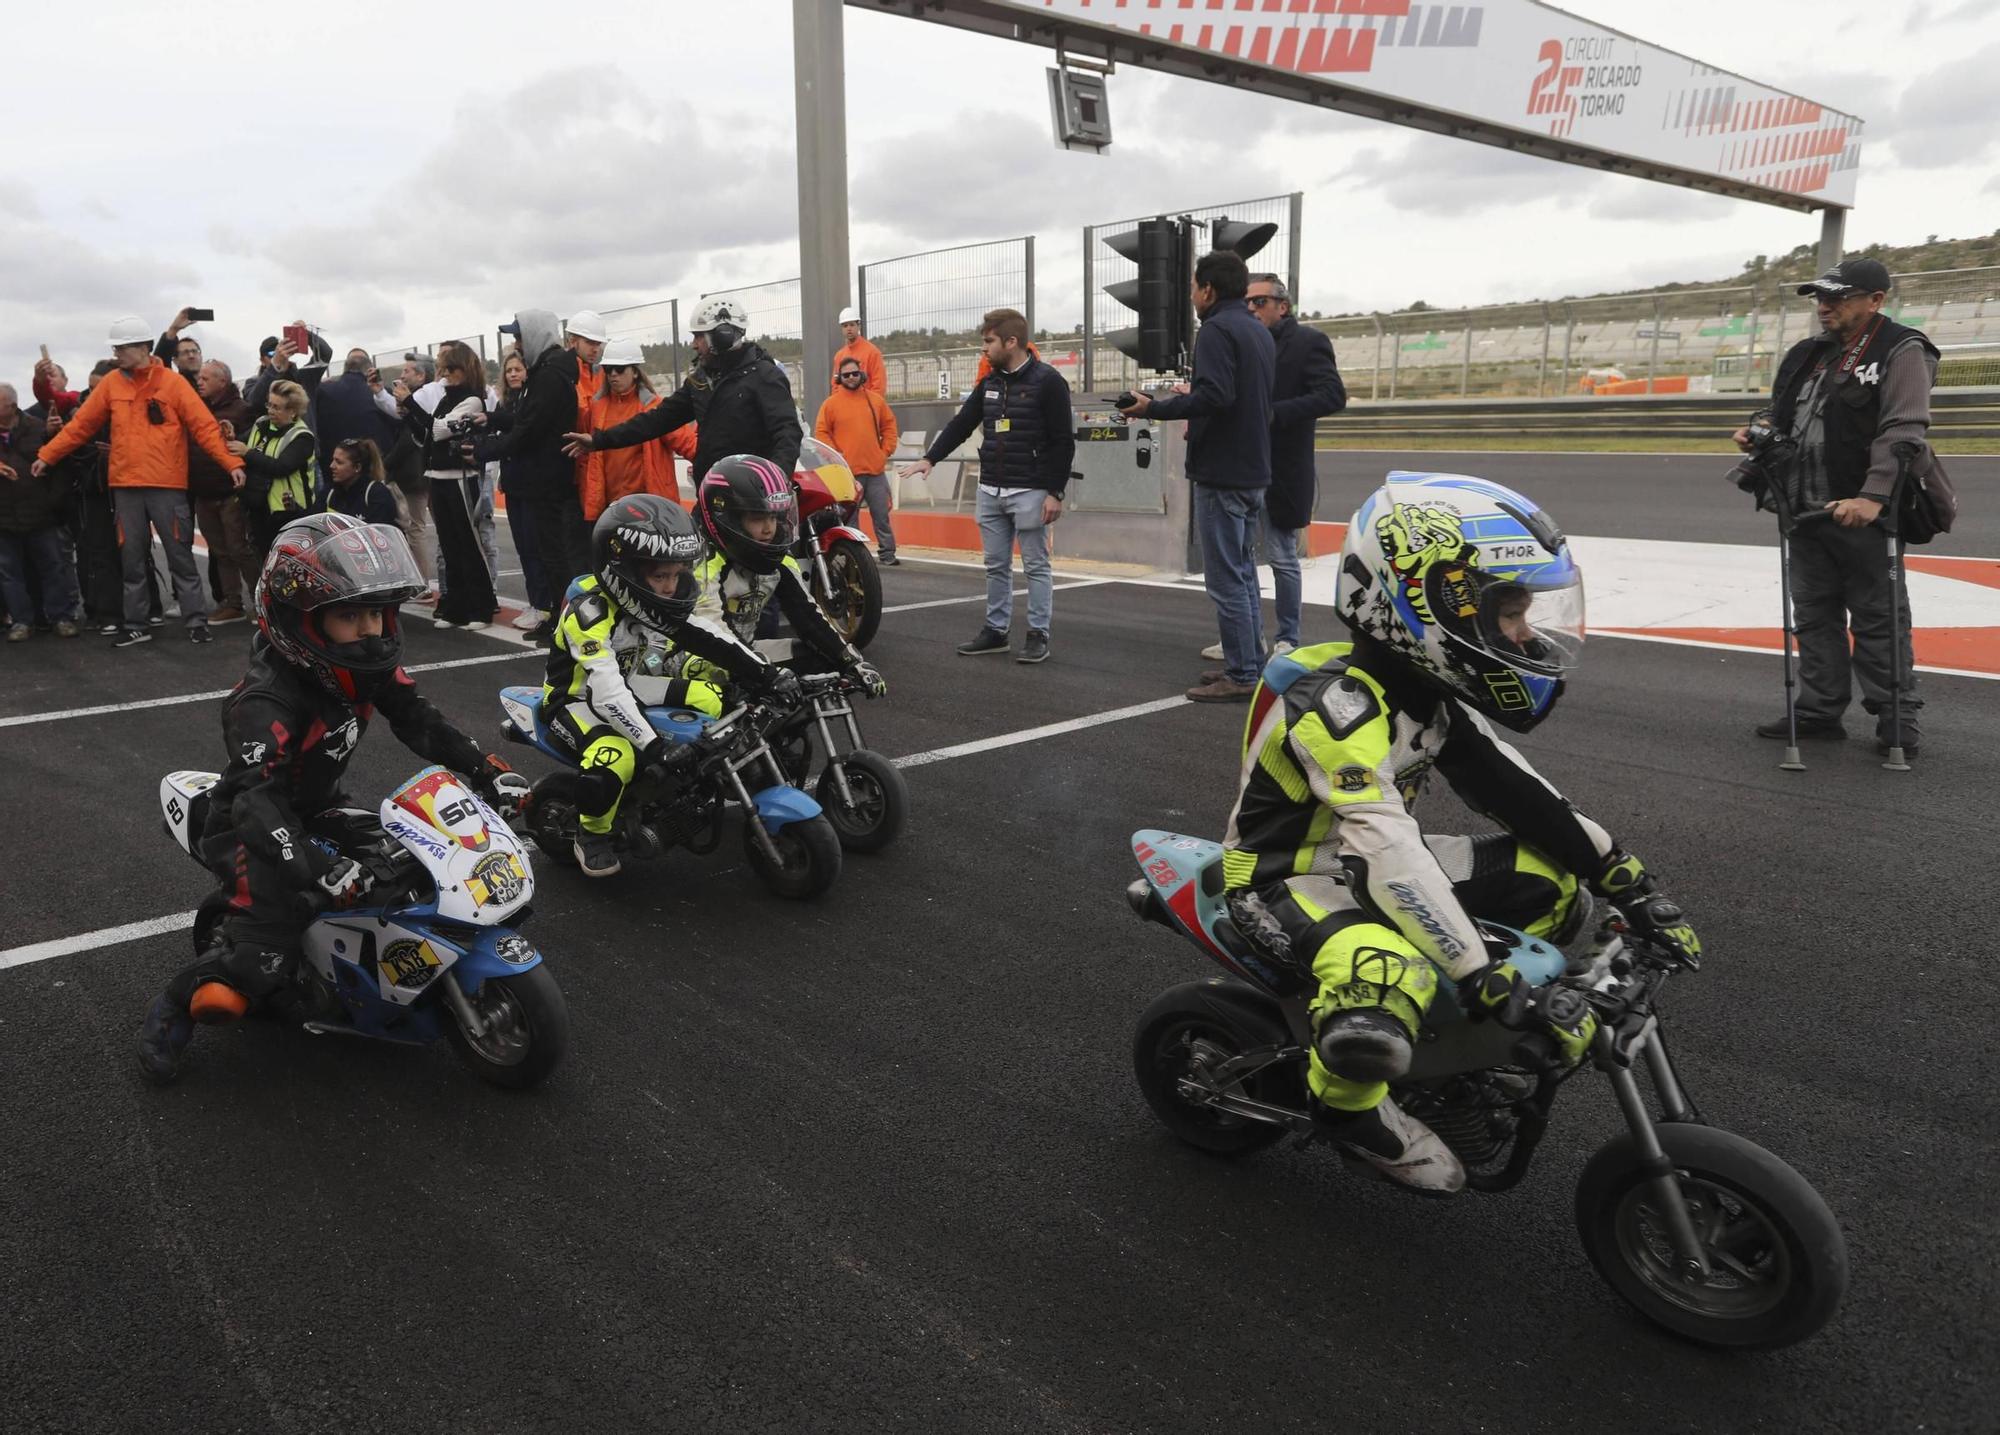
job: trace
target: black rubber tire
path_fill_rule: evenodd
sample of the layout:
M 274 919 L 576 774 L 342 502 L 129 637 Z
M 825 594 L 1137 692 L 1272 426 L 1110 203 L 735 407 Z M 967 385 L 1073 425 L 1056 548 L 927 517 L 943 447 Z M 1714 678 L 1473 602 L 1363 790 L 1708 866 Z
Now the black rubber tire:
M 864 543 L 851 539 L 836 539 L 825 554 L 828 577 L 835 591 L 816 593 L 834 624 L 855 648 L 864 650 L 879 629 L 883 605 L 880 569 L 874 554 Z M 854 600 L 854 591 L 858 589 L 859 601 Z
M 1848 1258 L 1839 1224 L 1816 1190 L 1786 1162 L 1733 1132 L 1702 1125 L 1661 1122 L 1656 1128 L 1664 1153 L 1699 1200 L 1721 1193 L 1747 1213 L 1719 1234 L 1735 1234 L 1731 1256 L 1741 1269 L 1768 1279 L 1773 1289 L 1759 1291 L 1760 1281 L 1723 1269 L 1704 1286 L 1690 1289 L 1674 1281 L 1665 1261 L 1634 1252 L 1636 1224 L 1648 1199 L 1636 1144 L 1629 1131 L 1612 1139 L 1587 1162 L 1577 1186 L 1575 1210 L 1581 1240 L 1600 1277 L 1646 1318 L 1689 1341 L 1713 1347 L 1744 1350 L 1781 1348 L 1812 1336 L 1830 1321 L 1848 1285 Z M 1671 1252 L 1662 1240 L 1642 1244 Z M 1706 1223 L 1696 1214 L 1697 1231 Z
M 1191 1105 L 1179 1095 L 1176 1082 L 1186 1067 L 1188 1043 L 1199 1038 L 1234 1055 L 1258 1047 L 1289 1044 L 1291 1037 L 1274 1003 L 1245 984 L 1224 977 L 1180 984 L 1157 997 L 1140 1017 L 1133 1049 L 1135 1073 L 1141 1092 L 1163 1125 L 1185 1143 L 1219 1157 L 1238 1157 L 1261 1150 L 1285 1138 L 1288 1128 Z M 1244 1085 L 1244 1094 L 1260 1101 L 1304 1111 L 1306 1095 L 1300 1067 L 1289 1064 L 1261 1072 Z
M 510 1089 L 528 1089 L 541 1083 L 563 1059 L 569 1039 L 569 1015 L 555 978 L 544 963 L 514 975 L 487 978 L 474 1002 L 491 1001 L 487 988 L 497 986 L 506 994 L 520 1027 L 526 1030 L 525 1047 L 516 1060 L 500 1061 L 477 1049 L 447 1005 L 443 1005 L 440 1020 L 447 1038 L 465 1064 L 484 1081 Z M 455 980 L 448 971 L 439 980 Z
M 569 775 L 558 773 L 544 778 L 532 788 L 526 819 L 530 837 L 542 854 L 558 865 L 574 867 L 577 861 L 574 848 L 577 810 L 574 803 L 551 784 L 560 784 Z
M 849 851 L 870 853 L 882 850 L 900 834 L 907 821 L 909 802 L 907 787 L 900 772 L 888 758 L 872 750 L 858 749 L 841 760 L 857 808 L 843 808 L 831 765 L 817 779 L 814 792 L 842 846 Z
M 792 900 L 806 900 L 819 896 L 836 882 L 842 866 L 842 848 L 831 822 L 824 815 L 790 823 L 771 836 L 786 861 L 782 869 L 773 865 L 756 839 L 753 826 L 746 819 L 744 839 L 748 861 L 755 872 L 777 895 Z

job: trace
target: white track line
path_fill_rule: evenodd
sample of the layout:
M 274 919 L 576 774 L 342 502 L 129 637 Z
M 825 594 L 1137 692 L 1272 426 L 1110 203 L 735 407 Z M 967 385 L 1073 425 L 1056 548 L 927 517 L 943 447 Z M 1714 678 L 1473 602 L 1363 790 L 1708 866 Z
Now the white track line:
M 1026 743 L 1187 705 L 1190 701 L 1182 695 L 1140 704 L 894 759 L 896 767 L 922 766 Z M 196 913 L 188 911 L 17 947 L 0 950 L 0 970 L 192 928 Z M 496 657 L 461 660 L 431 667 L 457 666 L 500 660 Z

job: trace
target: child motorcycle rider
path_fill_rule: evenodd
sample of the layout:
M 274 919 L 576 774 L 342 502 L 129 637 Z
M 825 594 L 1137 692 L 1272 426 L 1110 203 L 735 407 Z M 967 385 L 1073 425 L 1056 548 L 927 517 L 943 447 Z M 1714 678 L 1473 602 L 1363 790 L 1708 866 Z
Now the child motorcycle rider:
M 580 764 L 579 835 L 573 847 L 581 870 L 590 877 L 610 877 L 622 871 L 611 832 L 624 791 L 641 769 L 670 770 L 693 758 L 692 749 L 671 743 L 654 730 L 625 678 L 648 648 L 663 648 L 670 642 L 704 661 L 703 675 L 675 677 L 663 702 L 719 717 L 724 707 L 721 684 L 733 678 L 755 692 L 797 685 L 795 676 L 770 664 L 723 626 L 699 626 L 687 622 L 697 605 L 697 569 L 705 548 L 686 510 L 662 496 L 641 493 L 614 500 L 597 519 L 592 531 L 592 570 L 572 582 L 556 620 L 547 662 L 543 707 L 552 737 L 575 754 Z
M 803 671 L 818 665 L 848 673 L 874 697 L 887 693 L 887 682 L 837 630 L 813 596 L 801 568 L 788 551 L 797 537 L 797 493 L 788 470 L 766 459 L 745 453 L 719 459 L 697 485 L 696 510 L 711 547 L 698 572 L 699 594 L 690 628 L 729 633 L 744 644 L 754 643 L 759 621 L 773 600 L 807 650 L 790 661 Z M 678 638 L 675 645 L 691 649 L 682 676 L 720 681 L 727 678 Z
M 162 1084 L 176 1077 L 195 1022 L 222 1023 L 243 1016 L 253 1003 L 285 992 L 311 915 L 302 895 L 349 903 L 365 890 L 364 869 L 353 859 L 330 853 L 308 838 L 308 824 L 319 814 L 344 805 L 340 780 L 372 717 L 379 711 L 399 739 L 419 756 L 457 771 L 492 802 L 513 804 L 529 787 L 502 759 L 485 753 L 423 697 L 400 664 L 402 644 L 397 606 L 428 590 L 400 531 L 335 512 L 296 518 L 279 532 L 257 582 L 254 604 L 258 627 L 248 671 L 223 704 L 222 725 L 229 763 L 211 791 L 198 853 L 222 882 L 229 906 L 215 943 L 153 1000 L 139 1035 L 139 1060 L 145 1076 Z
M 1335 606 L 1354 638 L 1305 647 L 1267 664 L 1246 725 L 1239 793 L 1224 842 L 1225 899 L 1243 932 L 1313 985 L 1309 1084 L 1328 1134 L 1390 1178 L 1428 1194 L 1449 1194 L 1466 1184 L 1462 1163 L 1430 1129 L 1398 1110 L 1386 1086 L 1409 1070 L 1413 1043 L 1442 971 L 1470 1017 L 1526 1025 L 1530 986 L 1510 963 L 1492 959 L 1472 914 L 1563 944 L 1590 922 L 1591 892 L 1618 905 L 1635 927 L 1699 956 L 1696 937 L 1638 860 L 1566 801 L 1488 722 L 1526 733 L 1553 709 L 1584 640 L 1582 581 L 1562 533 L 1534 503 L 1499 485 L 1466 476 L 1395 473 L 1353 516 L 1341 555 Z M 1470 807 L 1506 830 L 1482 836 L 1425 836 L 1411 812 L 1433 766 Z M 1576 1029 L 1551 1032 L 1570 1063 L 1580 1059 L 1595 1029 L 1587 1014 Z

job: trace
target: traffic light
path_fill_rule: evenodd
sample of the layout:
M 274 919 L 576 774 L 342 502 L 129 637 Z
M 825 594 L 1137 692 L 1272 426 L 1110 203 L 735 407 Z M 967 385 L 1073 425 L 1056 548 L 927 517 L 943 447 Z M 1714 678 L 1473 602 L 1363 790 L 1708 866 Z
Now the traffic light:
M 1179 368 L 1191 345 L 1192 333 L 1188 299 L 1189 267 L 1191 260 L 1190 226 L 1187 221 L 1162 218 L 1143 219 L 1136 228 L 1105 238 L 1109 249 L 1137 265 L 1137 277 L 1104 286 L 1105 293 L 1137 314 L 1137 326 L 1115 330 L 1106 335 L 1107 341 L 1147 370 L 1170 371 Z
M 1278 226 L 1272 222 L 1255 223 L 1231 221 L 1225 216 L 1220 216 L 1211 222 L 1211 249 L 1218 251 L 1230 251 L 1247 261 L 1267 245 L 1276 234 Z

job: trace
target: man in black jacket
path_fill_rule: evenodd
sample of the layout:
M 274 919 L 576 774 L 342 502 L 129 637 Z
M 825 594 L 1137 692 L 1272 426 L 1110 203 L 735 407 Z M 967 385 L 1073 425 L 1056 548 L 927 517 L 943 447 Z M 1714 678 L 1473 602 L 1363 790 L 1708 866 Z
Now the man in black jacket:
M 1919 751 L 1921 698 L 1916 693 L 1907 599 L 1898 615 L 1886 529 L 1898 474 L 1895 444 L 1925 439 L 1939 351 L 1927 336 L 1880 313 L 1891 282 L 1886 267 L 1872 259 L 1849 259 L 1798 288 L 1815 299 L 1823 333 L 1795 344 L 1782 361 L 1773 384 L 1772 415 L 1778 432 L 1792 438 L 1791 463 L 1774 480 L 1786 484 L 1792 512 L 1803 515 L 1826 511 L 1832 519 L 1802 526 L 1790 536 L 1793 596 L 1800 657 L 1797 733 L 1800 738 L 1845 738 L 1842 719 L 1858 679 L 1864 709 L 1875 718 L 1878 750 L 1887 753 L 1898 732 L 1892 697 L 1893 665 L 1900 665 L 1900 738 L 1907 757 Z M 1782 717 L 1755 729 L 1760 736 L 1785 740 L 1789 723 Z M 1891 642 L 1892 622 L 1901 629 L 1900 653 Z M 1733 438 L 1747 450 L 1747 431 L 1739 429 Z
M 698 310 L 691 330 L 698 363 L 678 390 L 653 407 L 620 425 L 590 433 L 574 432 L 566 435 L 571 455 L 634 446 L 661 437 L 691 421 L 697 423 L 698 443 L 692 466 L 696 484 L 719 459 L 739 453 L 766 458 L 788 473 L 793 472 L 803 439 L 803 429 L 786 373 L 760 346 L 746 341 L 749 316 L 742 306 L 731 300 L 714 300 Z
M 977 505 L 987 579 L 986 618 L 981 631 L 956 651 L 965 656 L 1008 652 L 1012 607 L 1012 552 L 1018 540 L 1028 587 L 1028 631 L 1018 663 L 1038 663 L 1049 656 L 1053 585 L 1046 529 L 1059 518 L 1075 455 L 1075 425 L 1068 384 L 1061 374 L 1030 353 L 1027 319 L 1015 309 L 996 309 L 982 320 L 982 346 L 989 370 L 918 461 L 900 470 L 903 477 L 924 474 L 981 427 L 980 478 Z
M 1245 302 L 1272 334 L 1276 347 L 1272 411 L 1271 456 L 1272 482 L 1266 500 L 1265 551 L 1273 572 L 1277 628 L 1272 653 L 1282 654 L 1301 644 L 1302 603 L 1301 542 L 1316 509 L 1317 481 L 1314 446 L 1316 420 L 1344 409 L 1347 399 L 1329 337 L 1320 330 L 1300 325 L 1293 315 L 1291 297 L 1282 277 L 1274 273 L 1253 274 Z M 1204 656 L 1222 658 L 1220 650 L 1204 652 Z
M 1272 399 L 1276 350 L 1272 337 L 1244 302 L 1250 280 L 1245 262 L 1234 253 L 1215 250 L 1196 261 L 1190 297 L 1202 321 L 1195 343 L 1190 391 L 1157 398 L 1140 395 L 1121 412 L 1133 417 L 1188 420 L 1187 468 L 1193 491 L 1195 525 L 1202 541 L 1205 585 L 1218 613 L 1225 668 L 1186 691 L 1191 700 L 1205 702 L 1247 701 L 1256 688 L 1263 660 L 1260 595 L 1255 562 L 1256 537 L 1272 478 Z
M 524 392 L 504 432 L 481 438 L 474 447 L 477 463 L 509 462 L 508 500 L 531 510 L 530 526 L 552 591 L 563 592 L 576 577 L 591 570 L 589 527 L 584 520 L 575 480 L 575 465 L 564 444 L 577 419 L 578 356 L 563 344 L 561 325 L 551 310 L 520 311 L 508 332 L 515 333 L 529 369 Z M 554 633 L 554 613 L 528 635 L 531 642 L 543 642 Z

